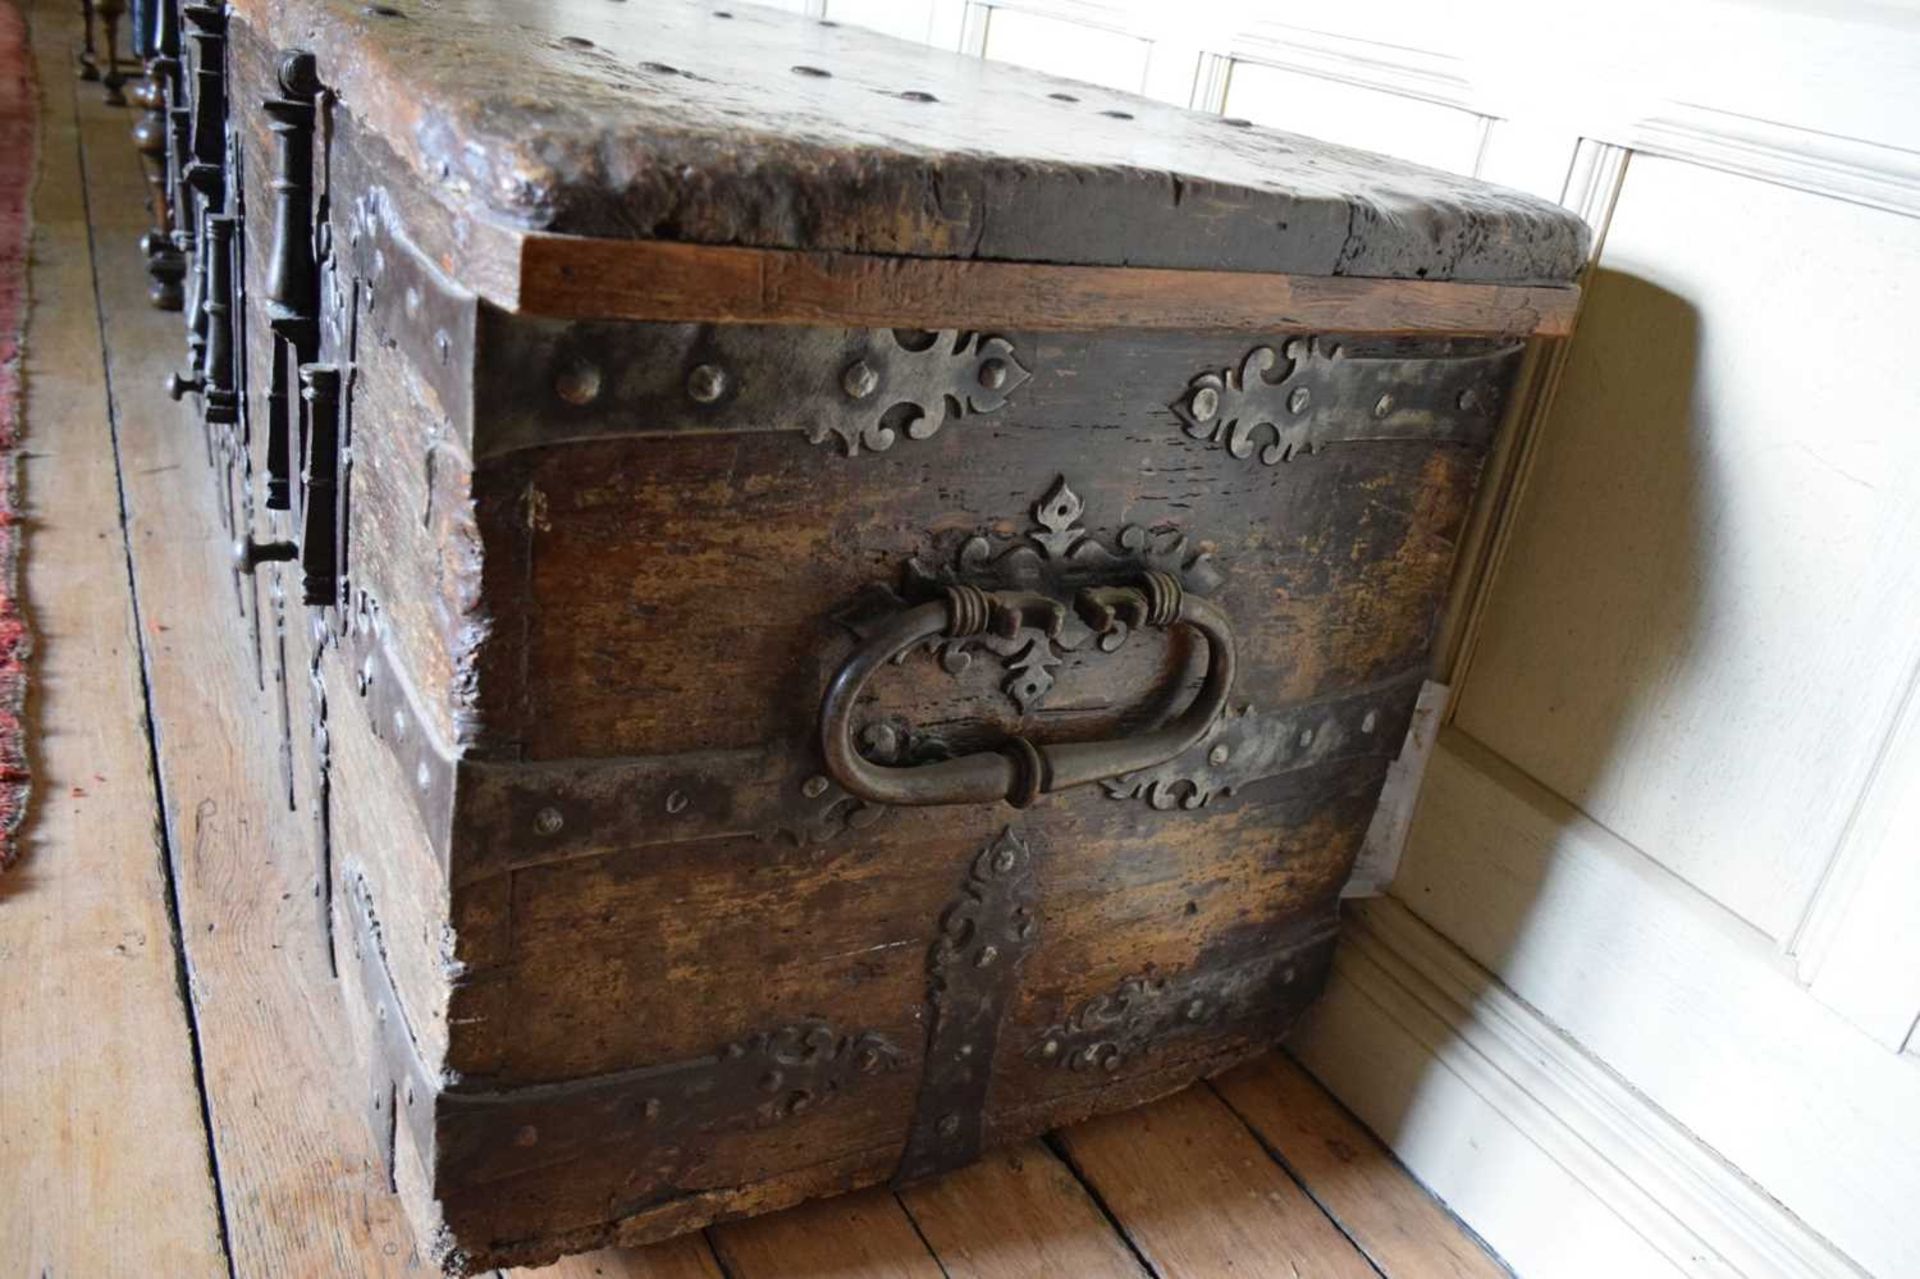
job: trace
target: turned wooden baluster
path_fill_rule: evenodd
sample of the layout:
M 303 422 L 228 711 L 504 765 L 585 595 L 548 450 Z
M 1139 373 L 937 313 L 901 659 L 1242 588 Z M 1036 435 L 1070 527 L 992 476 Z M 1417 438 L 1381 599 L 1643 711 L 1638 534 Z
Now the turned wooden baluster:
M 94 0 L 81 0 L 80 6 L 83 23 L 83 46 L 78 56 L 77 74 L 80 79 L 90 81 L 98 80 L 100 75 L 97 63 L 94 35 Z
M 127 100 L 122 89 L 127 79 L 120 68 L 118 49 L 119 24 L 127 9 L 126 0 L 92 0 L 92 7 L 99 17 L 103 28 L 102 34 L 107 63 L 106 71 L 101 77 L 105 101 L 110 105 L 125 105 Z
M 187 253 L 191 266 L 186 294 L 188 370 L 168 377 L 167 392 L 176 400 L 187 394 L 204 395 L 208 321 L 210 236 L 207 227 L 208 219 L 225 205 L 224 160 L 225 99 L 223 77 L 226 18 L 217 6 L 187 3 L 180 8 L 184 38 L 191 44 L 191 57 L 183 68 L 171 117 L 178 170 L 174 201 L 180 215 L 176 222 L 176 243 Z M 214 432 L 207 430 L 209 461 L 214 458 Z M 209 424 L 205 411 L 200 418 L 204 428 Z
M 183 306 L 184 259 L 173 239 L 174 226 L 172 176 L 175 167 L 169 154 L 174 135 L 167 109 L 178 68 L 178 34 L 169 0 L 159 0 L 155 7 L 145 76 L 133 83 L 131 99 L 141 110 L 131 131 L 149 187 L 148 205 L 153 225 L 140 241 L 150 279 L 148 295 L 151 304 L 159 309 L 177 311 Z
M 276 144 L 272 184 L 274 234 L 267 275 L 267 312 L 275 346 L 268 407 L 266 507 L 277 510 L 291 510 L 291 480 L 300 459 L 299 437 L 295 432 L 292 373 L 312 363 L 318 351 L 319 283 L 314 250 L 313 148 L 318 84 L 314 55 L 296 50 L 283 55 L 277 73 L 282 95 L 261 104 Z
M 302 600 L 308 605 L 326 607 L 338 605 L 340 567 L 338 489 L 340 437 L 340 371 L 336 365 L 308 364 L 299 369 L 305 423 L 306 455 L 302 472 L 299 555 L 302 572 Z

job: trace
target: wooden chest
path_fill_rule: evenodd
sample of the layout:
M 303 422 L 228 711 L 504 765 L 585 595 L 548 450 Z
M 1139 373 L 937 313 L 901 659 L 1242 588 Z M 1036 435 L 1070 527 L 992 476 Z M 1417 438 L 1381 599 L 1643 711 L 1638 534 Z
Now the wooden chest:
M 937 1174 L 996 1144 L 1165 1093 L 1273 1044 L 1324 983 L 1343 886 L 1412 710 L 1475 489 L 1530 339 L 1566 333 L 1585 239 L 1576 219 L 1529 198 L 1296 137 L 744 5 L 511 0 L 243 0 L 186 8 L 167 80 L 175 244 L 187 252 L 191 364 L 175 388 L 197 404 L 234 537 L 241 596 L 285 737 L 290 800 L 312 812 L 340 980 L 398 1187 L 448 1270 L 475 1270 L 668 1234 L 869 1183 Z

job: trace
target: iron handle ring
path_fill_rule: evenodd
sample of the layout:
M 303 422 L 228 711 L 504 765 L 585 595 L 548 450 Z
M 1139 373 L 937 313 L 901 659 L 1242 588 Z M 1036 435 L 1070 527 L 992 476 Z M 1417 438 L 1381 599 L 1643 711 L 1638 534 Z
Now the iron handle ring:
M 1003 748 L 915 766 L 892 766 L 869 761 L 855 749 L 852 722 L 854 707 L 871 678 L 881 669 L 926 641 L 980 634 L 994 621 L 1019 615 L 1017 604 L 974 587 L 950 587 L 945 598 L 908 608 L 879 626 L 841 667 L 827 687 L 821 707 L 821 742 L 827 772 L 842 789 L 864 800 L 891 805 L 920 806 L 1004 802 L 1022 808 L 1046 794 L 1158 766 L 1196 746 L 1227 706 L 1234 676 L 1235 652 L 1231 629 L 1223 612 L 1213 602 L 1188 594 L 1167 574 L 1149 571 L 1135 586 L 1086 588 L 1077 595 L 1074 605 L 1097 631 L 1122 622 L 1129 626 L 1187 627 L 1200 633 L 1208 648 L 1207 671 L 1199 693 L 1184 711 L 1161 727 L 1135 736 L 1102 741 L 1041 744 L 1015 736 Z

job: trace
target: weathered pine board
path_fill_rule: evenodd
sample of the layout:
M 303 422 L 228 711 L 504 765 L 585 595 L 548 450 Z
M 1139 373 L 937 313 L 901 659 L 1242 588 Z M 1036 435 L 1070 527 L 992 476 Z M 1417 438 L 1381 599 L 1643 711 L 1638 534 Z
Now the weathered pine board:
M 23 599 L 36 639 L 28 713 L 34 785 L 20 863 L 0 881 L 0 1237 L 0 1268 L 11 1274 L 71 1276 L 143 1273 L 195 1279 L 227 1274 L 166 890 L 164 857 L 153 818 L 157 802 L 141 708 L 139 643 L 129 597 L 107 426 L 107 400 L 75 128 L 70 5 L 42 5 L 32 15 L 33 49 L 43 100 L 40 180 L 35 194 L 30 289 L 37 303 L 26 334 Z
M 978 1163 L 941 1178 L 905 1188 L 899 1196 L 924 1240 L 937 1256 L 949 1279 L 1036 1279 L 1069 1275 L 1081 1279 L 1141 1279 L 1148 1273 L 1070 1169 L 1042 1143 L 1034 1142 L 991 1153 Z
M 157 376 L 180 358 L 179 320 L 147 308 L 137 237 L 143 225 L 141 175 L 126 136 L 126 117 L 82 99 L 81 126 L 119 437 L 136 594 L 145 620 L 165 822 L 174 842 L 176 888 L 197 1014 L 210 1117 L 237 1276 L 400 1274 L 419 1271 L 416 1246 L 356 1107 L 358 1095 L 314 896 L 317 880 L 307 816 L 287 808 L 274 707 L 258 686 L 251 634 L 239 617 L 201 436 L 189 413 L 157 393 Z
M 538 1269 L 517 1269 L 502 1275 L 502 1279 L 723 1279 L 723 1274 L 704 1233 L 693 1233 L 642 1248 L 608 1249 L 576 1255 Z
M 1319 1205 L 1384 1273 L 1406 1279 L 1496 1279 L 1509 1273 L 1445 1209 L 1408 1176 L 1378 1140 L 1291 1059 L 1275 1052 L 1216 1078 L 1213 1088 L 1276 1155 Z
M 1374 1279 L 1376 1270 L 1265 1150 L 1227 1106 L 1206 1087 L 1194 1087 L 1142 1109 L 1104 1117 L 1065 1130 L 1060 1136 L 1068 1159 L 1114 1215 L 1133 1244 L 1163 1276 L 1304 1275 L 1320 1279 Z
M 725 1271 L 735 1279 L 928 1279 L 943 1279 L 943 1270 L 893 1193 L 877 1187 L 852 1194 L 807 1202 L 782 1213 L 714 1226 L 709 1232 Z

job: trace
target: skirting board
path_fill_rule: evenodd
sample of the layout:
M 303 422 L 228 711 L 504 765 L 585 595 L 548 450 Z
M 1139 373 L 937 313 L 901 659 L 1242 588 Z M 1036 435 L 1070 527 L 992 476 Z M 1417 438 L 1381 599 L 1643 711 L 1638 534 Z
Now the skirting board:
M 1780 1276 L 1860 1279 L 1865 1273 L 1631 1088 L 1394 899 L 1348 903 L 1348 924 L 1328 993 L 1289 1042 L 1296 1057 L 1388 1143 L 1411 1169 L 1526 1279 L 1586 1279 L 1590 1276 Z

